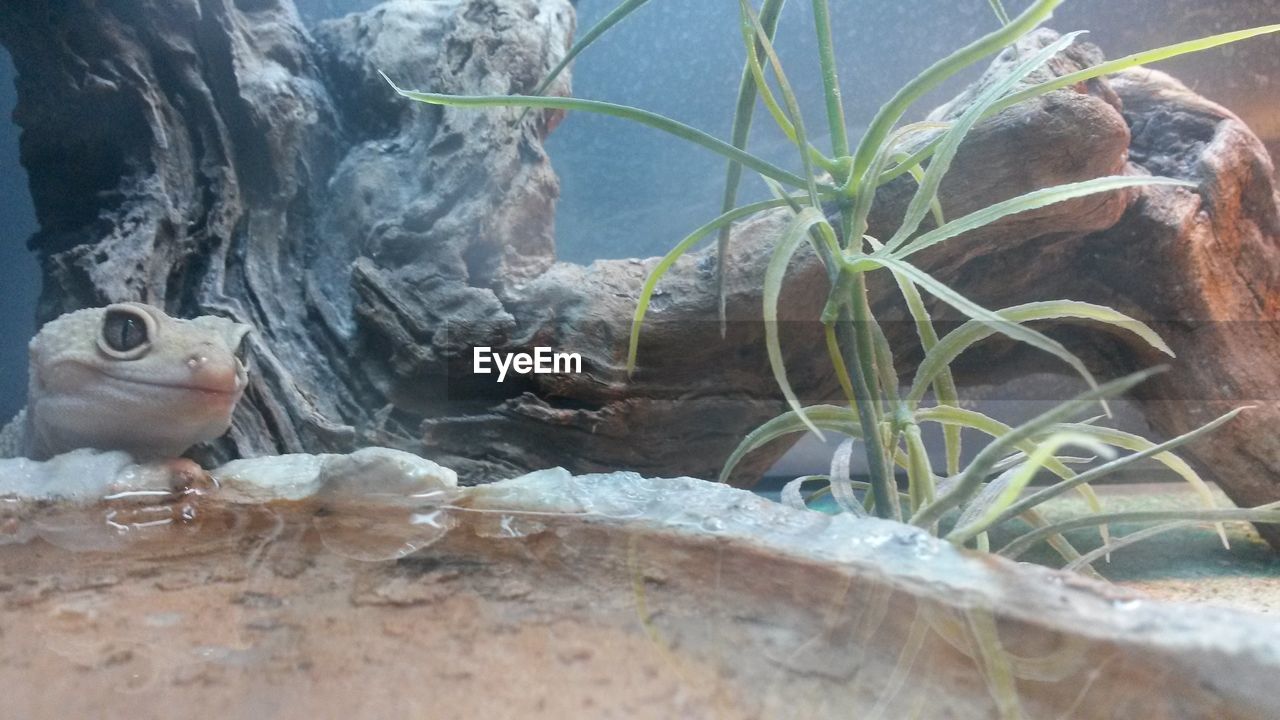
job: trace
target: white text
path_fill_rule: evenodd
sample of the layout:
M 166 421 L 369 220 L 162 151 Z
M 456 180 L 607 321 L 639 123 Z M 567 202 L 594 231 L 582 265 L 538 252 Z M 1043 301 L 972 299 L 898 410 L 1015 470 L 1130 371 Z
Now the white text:
M 495 367 L 498 373 L 498 382 L 504 381 L 509 370 L 519 374 L 550 374 L 581 373 L 581 356 L 577 353 L 553 352 L 549 347 L 535 347 L 532 353 L 507 353 L 493 352 L 491 347 L 474 347 L 473 352 L 473 374 L 491 374 Z

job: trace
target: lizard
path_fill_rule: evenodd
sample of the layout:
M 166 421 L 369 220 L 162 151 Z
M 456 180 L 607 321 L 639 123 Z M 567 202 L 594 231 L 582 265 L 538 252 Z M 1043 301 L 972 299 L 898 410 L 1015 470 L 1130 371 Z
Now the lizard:
M 152 306 L 132 301 L 70 312 L 44 325 L 29 344 L 29 383 L 27 405 L 0 433 L 0 499 L 39 500 L 58 498 L 92 502 L 117 493 L 128 502 L 144 496 L 161 503 L 181 496 L 189 488 L 212 481 L 214 487 L 227 486 L 238 499 L 297 498 L 314 495 L 341 506 L 352 498 L 396 488 L 405 493 L 448 490 L 457 487 L 456 473 L 421 457 L 388 448 L 365 448 L 349 455 L 299 454 L 235 460 L 210 472 L 179 456 L 193 445 L 220 437 L 230 426 L 233 412 L 249 381 L 245 347 L 251 326 L 213 315 L 179 320 Z M 4 506 L 0 501 L 0 546 L 5 543 Z M 29 525 L 18 523 L 19 531 L 34 532 Z
M 246 339 L 252 327 L 217 316 L 175 319 L 157 307 L 137 302 L 123 302 L 69 312 L 45 324 L 29 343 L 28 405 L 0 432 L 0 457 L 22 457 L 40 461 L 81 448 L 124 452 L 139 460 L 177 457 L 193 445 L 220 437 L 230 428 L 232 413 L 247 386 Z

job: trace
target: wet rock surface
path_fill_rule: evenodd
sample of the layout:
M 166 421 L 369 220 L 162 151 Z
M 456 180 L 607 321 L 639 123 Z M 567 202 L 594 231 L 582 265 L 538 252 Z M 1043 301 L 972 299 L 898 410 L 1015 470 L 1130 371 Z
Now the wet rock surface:
M 707 252 L 682 259 L 660 289 L 641 342 L 639 371 L 629 380 L 623 368 L 629 324 L 641 282 L 656 260 L 605 261 L 585 267 L 555 262 L 552 223 L 557 181 L 540 143 L 558 119 L 552 114 L 430 108 L 397 100 L 374 71 L 385 70 L 403 86 L 474 94 L 527 91 L 561 57 L 573 31 L 572 3 L 513 0 L 394 1 L 307 30 L 289 1 L 194 3 L 0 4 L 0 37 L 17 67 L 22 150 L 42 228 L 31 241 L 44 266 L 43 320 L 75 307 L 131 298 L 153 302 L 176 314 L 222 314 L 257 326 L 252 385 L 227 440 L 198 454 L 209 465 L 239 455 L 347 451 L 382 444 L 440 459 L 471 484 L 561 463 L 577 473 L 628 467 L 646 474 L 712 476 L 745 432 L 782 409 L 761 343 L 759 280 L 782 219 L 767 215 L 738 227 L 729 260 L 729 331 L 720 339 L 713 285 L 715 261 Z M 1271 162 L 1264 148 L 1238 119 L 1156 71 L 1143 70 L 1059 91 L 983 122 L 957 158 L 941 198 L 952 216 L 1039 187 L 1118 172 L 1170 174 L 1199 182 L 1197 190 L 1153 188 L 1086 199 L 1022 215 L 936 249 L 922 264 L 974 300 L 993 307 L 1059 297 L 1111 304 L 1165 331 L 1180 360 L 1144 393 L 1154 428 L 1170 436 L 1233 405 L 1260 406 L 1188 453 L 1243 505 L 1277 499 L 1276 364 L 1277 209 Z M 784 296 L 786 362 L 797 390 L 806 400 L 835 397 L 815 322 L 827 289 L 814 259 L 799 258 Z M 540 345 L 581 353 L 583 374 L 528 377 L 501 384 L 469 375 L 470 348 L 478 344 L 514 352 Z M 1103 372 L 1127 370 L 1156 361 L 1125 341 L 1067 327 L 1059 335 Z M 986 382 L 1040 366 L 1038 359 L 998 343 L 957 374 L 961 382 Z M 884 283 L 873 287 L 892 343 L 913 334 Z M 883 235 L 910 188 L 907 180 L 886 188 L 872 230 Z M 1050 65 L 1057 74 L 1098 60 L 1100 53 L 1082 44 Z M 786 448 L 778 443 L 743 464 L 743 479 L 756 475 Z M 1015 49 L 1026 53 L 1051 36 L 1042 32 Z
M 344 503 L 298 494 L 264 502 L 280 475 L 297 478 L 297 459 L 263 459 L 237 469 L 241 491 L 201 495 L 187 523 L 133 528 L 127 545 L 90 547 L 33 542 L 0 546 L 0 607 L 5 610 L 0 672 L 8 709 L 25 718 L 96 714 L 167 717 L 177 705 L 224 717 L 384 717 L 391 713 L 473 718 L 518 709 L 520 717 L 607 716 L 827 717 L 837 710 L 899 718 L 917 708 L 943 708 L 936 716 L 982 719 L 1011 706 L 1030 717 L 1270 717 L 1280 710 L 1267 679 L 1280 669 L 1280 637 L 1274 623 L 1260 616 L 1158 602 L 1064 573 L 966 554 L 903 525 L 793 510 L 742 491 L 689 478 L 653 479 L 627 473 L 575 476 L 558 469 L 460 491 L 447 504 L 425 497 L 410 471 L 395 497 Z M 441 510 L 452 517 L 444 533 L 421 517 Z M 345 516 L 373 518 L 378 526 L 325 523 Z M 89 532 L 94 518 L 82 515 L 67 529 Z M 264 495 L 251 501 L 242 488 L 260 481 Z M 359 467 L 386 467 L 397 455 L 371 462 L 366 454 Z M 410 548 L 383 543 L 393 529 Z M 990 678 L 1005 689 L 993 697 Z

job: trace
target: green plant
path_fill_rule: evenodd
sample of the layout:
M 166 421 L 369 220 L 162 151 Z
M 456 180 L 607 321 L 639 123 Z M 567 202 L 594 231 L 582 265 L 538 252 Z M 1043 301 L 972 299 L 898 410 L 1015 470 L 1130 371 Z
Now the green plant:
M 1021 14 L 1011 18 L 998 0 L 989 0 L 1001 27 L 934 63 L 899 90 L 876 114 L 856 146 L 847 137 L 827 0 L 811 0 L 832 152 L 826 154 L 812 144 L 796 98 L 772 44 L 784 0 L 764 0 L 758 11 L 745 0 L 739 0 L 740 29 L 746 54 L 731 137 L 728 143 L 665 116 L 624 105 L 541 95 L 580 52 L 649 0 L 626 0 L 577 42 L 533 94 L 520 96 L 459 96 L 394 89 L 407 98 L 432 104 L 479 107 L 505 106 L 597 112 L 641 123 L 718 153 L 728 159 L 722 214 L 690 233 L 659 262 L 643 286 L 632 326 L 627 368 L 634 369 L 641 327 L 656 285 L 678 258 L 715 233 L 719 249 L 720 318 L 724 322 L 723 265 L 731 223 L 774 208 L 790 208 L 791 220 L 775 246 L 762 283 L 768 354 L 777 383 L 791 410 L 750 433 L 725 464 L 722 480 L 747 453 L 782 435 L 804 431 L 842 433 L 849 438 L 835 454 L 828 476 L 798 478 L 783 491 L 783 501 L 804 508 L 801 484 L 820 480 L 843 511 L 899 519 L 941 533 L 943 515 L 958 515 L 944 536 L 956 543 L 986 548 L 988 530 L 1019 515 L 1037 527 L 1004 551 L 1011 554 L 1040 539 L 1047 539 L 1069 563 L 1088 569 L 1088 562 L 1037 511 L 1038 504 L 1071 488 L 1084 495 L 1093 514 L 1070 522 L 1099 525 L 1108 548 L 1107 524 L 1127 520 L 1173 521 L 1280 520 L 1275 508 L 1217 510 L 1202 478 L 1170 451 L 1231 420 L 1237 409 L 1194 431 L 1160 444 L 1074 418 L 1150 377 L 1150 370 L 1099 385 L 1081 360 L 1028 322 L 1067 318 L 1086 319 L 1126 329 L 1158 351 L 1174 354 L 1150 327 L 1110 308 L 1067 300 L 1031 303 L 993 311 L 974 303 L 911 263 L 915 253 L 1006 217 L 1070 199 L 1141 185 L 1192 186 L 1187 181 L 1157 177 L 1105 177 L 1032 191 L 958 218 L 946 219 L 937 193 L 965 135 L 981 120 L 1022 101 L 1108 73 L 1276 31 L 1280 24 L 1222 34 L 1131 55 L 1043 82 L 1028 84 L 1026 79 L 1079 35 L 1070 33 L 1029 56 L 978 94 L 952 121 L 899 124 L 910 106 L 956 73 L 1010 45 L 1045 22 L 1062 0 L 1036 0 Z M 959 405 L 950 367 L 959 354 L 996 332 L 1049 353 L 1067 363 L 1089 383 L 1089 390 L 1015 429 Z M 778 300 L 791 257 L 807 242 L 825 267 L 831 290 L 821 316 L 831 363 L 847 404 L 803 407 L 790 386 L 777 333 Z M 1104 513 L 1089 483 L 1144 458 L 1155 458 L 1179 474 L 1201 494 L 1207 510 L 1145 516 Z M 873 274 L 889 276 L 903 295 L 925 355 L 904 396 L 887 341 L 868 304 L 867 277 Z M 915 178 L 917 188 L 896 230 L 885 240 L 866 235 L 877 188 L 907 172 Z M 756 106 L 761 105 L 798 152 L 801 173 L 786 170 L 746 151 L 747 139 Z M 927 310 L 921 290 L 966 316 L 970 321 L 940 338 Z M 947 465 L 939 472 L 931 464 L 919 429 L 926 422 L 943 426 Z M 773 199 L 737 206 L 743 168 L 756 172 L 773 190 Z M 962 428 L 989 434 L 993 440 L 966 466 L 959 464 Z M 847 472 L 855 440 L 861 443 L 869 473 L 868 483 L 854 483 Z M 1062 449 L 1080 447 L 1108 461 L 1078 473 Z M 1024 496 L 1031 479 L 1042 469 L 1058 476 L 1057 484 Z M 894 478 L 895 465 L 906 470 L 907 490 L 899 494 Z M 1114 447 L 1132 452 L 1114 459 Z M 930 214 L 934 227 L 921 230 Z

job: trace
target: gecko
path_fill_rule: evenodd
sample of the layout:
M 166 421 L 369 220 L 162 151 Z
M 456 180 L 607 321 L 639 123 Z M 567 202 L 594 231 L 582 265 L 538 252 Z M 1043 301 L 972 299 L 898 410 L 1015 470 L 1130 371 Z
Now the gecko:
M 125 452 L 139 460 L 175 458 L 195 444 L 217 438 L 229 429 L 233 411 L 249 382 L 244 347 L 252 327 L 219 316 L 175 319 L 153 306 L 133 301 L 69 312 L 45 324 L 29 344 L 29 376 L 27 405 L 0 433 L 0 456 L 45 460 L 80 448 Z
M 367 498 L 392 493 L 421 501 L 429 496 L 444 504 L 457 492 L 457 473 L 422 457 L 390 448 L 370 447 L 347 454 L 294 454 L 238 459 L 210 471 L 179 455 L 195 444 L 217 438 L 230 428 L 233 411 L 249 383 L 245 347 L 252 327 L 213 315 L 179 320 L 148 304 L 128 302 L 70 312 L 46 324 L 29 343 L 29 383 L 27 405 L 0 433 L 0 546 L 40 539 L 76 550 L 121 540 L 120 527 L 143 528 L 195 518 L 187 497 L 216 491 L 234 503 L 313 499 L 330 512 L 345 512 Z M 39 520 L 69 507 L 91 507 L 103 510 L 109 534 L 95 534 L 92 514 L 82 526 L 42 525 Z

